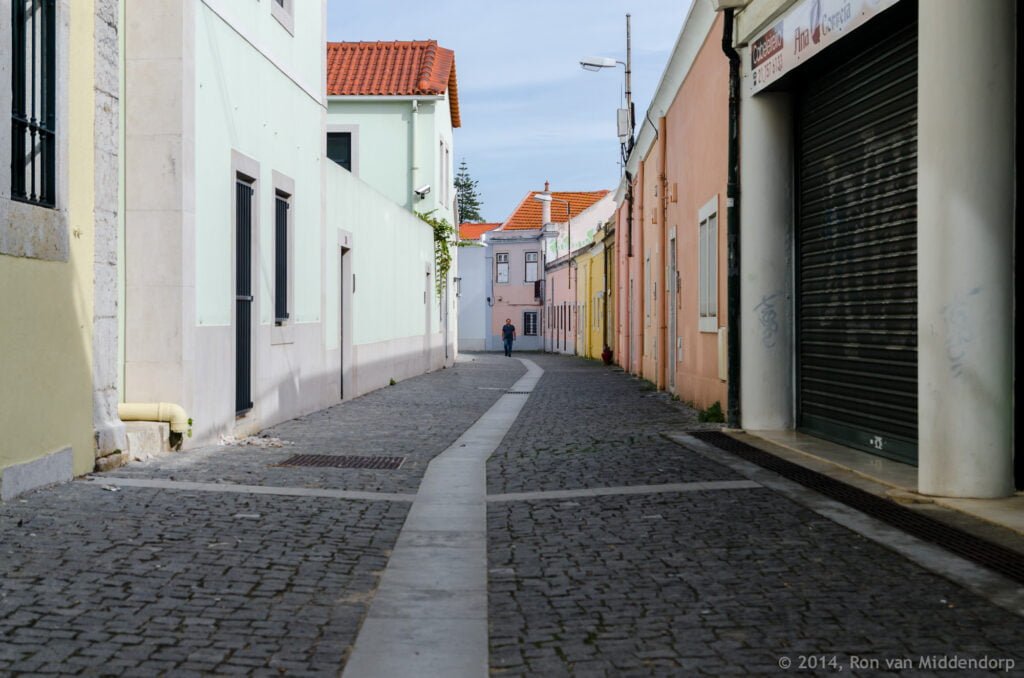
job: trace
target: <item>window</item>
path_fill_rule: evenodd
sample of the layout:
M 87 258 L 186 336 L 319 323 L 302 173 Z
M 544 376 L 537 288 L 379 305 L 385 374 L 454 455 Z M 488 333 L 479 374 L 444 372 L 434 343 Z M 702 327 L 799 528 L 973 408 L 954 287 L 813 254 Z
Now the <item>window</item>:
M 12 4 L 12 81 L 11 197 L 16 200 L 46 207 L 56 207 L 56 72 L 57 44 L 55 0 L 20 0 Z
M 496 253 L 496 265 L 497 269 L 496 274 L 496 283 L 509 283 L 509 253 Z
M 718 293 L 717 289 L 718 267 L 717 195 L 699 210 L 699 307 L 700 311 L 699 328 L 700 332 L 718 332 Z
M 534 311 L 529 312 L 524 312 L 523 318 L 524 336 L 537 336 L 537 328 L 538 320 L 537 318 L 538 314 Z
M 276 207 L 275 218 L 275 322 L 280 325 L 289 318 L 288 306 L 289 218 L 289 196 L 277 192 L 275 202 Z
M 294 19 L 293 10 L 294 0 L 272 0 L 270 4 L 271 12 L 274 17 L 290 34 L 294 35 Z
M 328 158 L 350 172 L 352 171 L 352 132 L 329 132 L 327 135 L 327 154 Z
M 525 252 L 525 282 L 534 282 L 539 279 L 538 268 L 539 256 L 539 252 Z

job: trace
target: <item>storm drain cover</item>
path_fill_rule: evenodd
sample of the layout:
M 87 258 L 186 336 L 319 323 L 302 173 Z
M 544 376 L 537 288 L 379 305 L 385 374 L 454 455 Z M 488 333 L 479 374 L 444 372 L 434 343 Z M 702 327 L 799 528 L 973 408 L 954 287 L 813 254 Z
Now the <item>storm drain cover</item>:
M 297 467 L 343 468 L 386 470 L 392 470 L 399 469 L 406 457 L 349 455 L 294 455 L 276 466 Z
M 505 393 L 511 395 L 529 395 L 532 393 L 529 391 L 519 391 L 509 390 Z

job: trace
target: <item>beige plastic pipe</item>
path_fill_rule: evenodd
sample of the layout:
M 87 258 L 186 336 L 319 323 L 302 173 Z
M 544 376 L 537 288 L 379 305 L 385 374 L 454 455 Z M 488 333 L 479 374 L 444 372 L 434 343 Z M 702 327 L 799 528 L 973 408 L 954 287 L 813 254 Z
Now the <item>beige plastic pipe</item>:
M 122 421 L 145 421 L 166 422 L 170 423 L 170 431 L 177 433 L 186 433 L 189 427 L 189 421 L 186 411 L 178 404 L 159 402 L 161 403 L 119 403 L 118 408 L 118 415 Z

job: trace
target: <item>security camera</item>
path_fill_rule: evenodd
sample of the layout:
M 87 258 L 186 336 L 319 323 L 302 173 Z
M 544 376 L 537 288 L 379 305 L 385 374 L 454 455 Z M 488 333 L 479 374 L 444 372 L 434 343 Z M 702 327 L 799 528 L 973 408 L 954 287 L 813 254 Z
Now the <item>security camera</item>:
M 423 199 L 430 193 L 431 189 L 431 185 L 426 185 L 414 190 L 415 194 L 421 199 Z

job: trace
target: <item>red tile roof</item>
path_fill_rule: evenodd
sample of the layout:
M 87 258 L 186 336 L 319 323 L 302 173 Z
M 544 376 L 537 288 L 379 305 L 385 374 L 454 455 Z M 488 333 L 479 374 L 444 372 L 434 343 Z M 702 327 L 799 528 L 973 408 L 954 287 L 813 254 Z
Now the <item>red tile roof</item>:
M 543 191 L 530 191 L 502 226 L 502 230 L 529 230 L 542 228 L 542 202 L 532 197 Z M 571 216 L 575 217 L 608 194 L 608 190 L 586 192 L 552 192 L 553 198 L 568 201 Z M 554 199 L 551 204 L 551 218 L 554 223 L 564 223 L 566 219 L 566 204 Z
M 369 95 L 409 96 L 414 95 L 441 95 L 448 92 L 453 128 L 461 126 L 454 52 L 439 46 L 435 40 L 421 41 L 361 42 L 328 42 L 327 47 L 327 92 L 328 96 Z
M 483 234 L 502 225 L 499 223 L 462 223 L 459 227 L 459 235 L 461 240 L 479 240 Z

